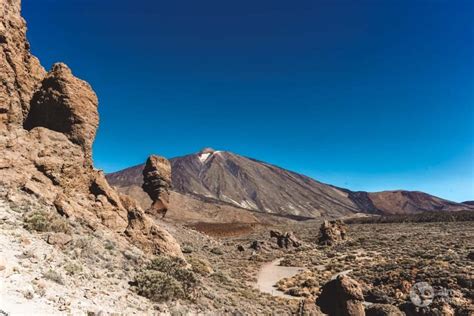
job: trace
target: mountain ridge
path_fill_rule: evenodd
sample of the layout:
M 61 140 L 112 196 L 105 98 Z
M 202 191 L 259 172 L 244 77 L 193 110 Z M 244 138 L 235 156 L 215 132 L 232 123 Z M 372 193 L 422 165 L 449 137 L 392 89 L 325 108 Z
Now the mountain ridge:
M 377 192 L 354 191 L 324 183 L 309 177 L 254 158 L 246 157 L 227 151 L 218 151 L 211 148 L 206 148 L 196 153 L 177 157 L 171 159 L 173 190 L 180 193 L 206 199 L 222 201 L 241 208 L 269 213 L 313 217 L 325 216 L 338 217 L 345 216 L 356 213 L 364 213 L 381 215 L 386 214 L 400 214 L 442 210 L 453 211 L 468 209 L 474 209 L 472 206 L 442 199 L 423 192 L 398 190 Z M 138 165 L 107 175 L 108 182 L 119 188 L 125 188 L 132 185 L 140 187 L 143 181 L 142 176 L 143 165 Z

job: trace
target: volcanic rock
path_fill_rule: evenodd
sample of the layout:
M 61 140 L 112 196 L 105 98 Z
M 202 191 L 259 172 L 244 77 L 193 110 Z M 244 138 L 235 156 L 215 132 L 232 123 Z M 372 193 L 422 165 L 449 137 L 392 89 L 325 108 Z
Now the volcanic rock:
M 48 236 L 47 242 L 52 245 L 63 246 L 71 242 L 72 241 L 72 237 L 70 235 L 63 233 L 53 233 Z
M 332 245 L 340 242 L 346 239 L 347 227 L 342 221 L 339 220 L 335 221 L 324 221 L 320 228 L 320 234 L 319 238 L 318 243 L 322 245 Z
M 317 298 L 316 303 L 321 309 L 323 313 L 331 315 L 352 316 L 361 316 L 365 315 L 363 304 L 364 299 L 361 287 L 359 283 L 346 275 L 341 275 L 325 284 L 321 291 L 321 295 Z
M 373 304 L 366 308 L 366 315 L 369 316 L 403 316 L 404 314 L 396 307 L 392 305 L 386 304 Z
M 143 173 L 144 182 L 142 188 L 150 197 L 153 202 L 151 207 L 146 211 L 154 215 L 161 214 L 164 218 L 168 209 L 170 193 L 169 191 L 171 187 L 171 165 L 168 160 L 160 156 L 152 155 L 147 160 Z
M 0 106 L 0 133 L 14 126 L 17 127 L 22 125 L 25 117 L 29 110 L 30 102 L 32 96 L 45 74 L 45 70 L 40 64 L 37 58 L 30 53 L 29 44 L 26 38 L 26 24 L 20 13 L 21 7 L 21 0 L 0 0 Z
M 89 227 L 95 229 L 101 228 L 116 232 L 117 239 L 123 239 L 124 235 L 129 236 L 128 240 L 154 253 L 182 256 L 178 243 L 162 228 L 153 223 L 136 205 L 132 205 L 109 185 L 101 171 L 94 169 L 91 154 L 91 150 L 99 121 L 96 96 L 89 84 L 75 77 L 69 68 L 63 64 L 55 64 L 47 74 L 35 57 L 31 55 L 26 37 L 26 24 L 20 13 L 21 0 L 0 0 L 0 185 L 11 195 L 19 191 L 25 198 L 38 200 L 45 206 L 55 207 L 59 213 L 73 221 L 77 220 Z
M 73 76 L 71 71 L 65 64 L 59 63 L 54 65 L 52 69 L 43 80 L 40 87 L 33 96 L 30 109 L 24 125 L 27 130 L 40 126 L 65 134 L 72 142 L 81 146 L 84 150 L 87 156 L 90 157 L 92 152 L 92 145 L 99 123 L 98 108 L 98 100 L 96 95 L 88 83 Z
M 255 251 L 259 251 L 262 250 L 263 244 L 263 242 L 257 240 L 253 240 L 249 248 L 255 250 Z
M 121 196 L 123 205 L 128 209 L 128 226 L 125 233 L 129 237 L 140 244 L 142 249 L 151 253 L 167 255 L 184 258 L 180 246 L 176 241 L 173 236 L 169 234 L 166 230 L 154 224 L 153 220 L 146 216 L 136 202 L 130 198 L 125 196 Z
M 277 244 L 280 248 L 284 248 L 286 249 L 290 247 L 294 247 L 296 248 L 300 246 L 301 244 L 297 239 L 292 232 L 288 232 L 282 233 L 278 231 L 272 231 L 274 230 L 270 231 L 270 237 L 272 238 L 276 238 L 277 240 Z

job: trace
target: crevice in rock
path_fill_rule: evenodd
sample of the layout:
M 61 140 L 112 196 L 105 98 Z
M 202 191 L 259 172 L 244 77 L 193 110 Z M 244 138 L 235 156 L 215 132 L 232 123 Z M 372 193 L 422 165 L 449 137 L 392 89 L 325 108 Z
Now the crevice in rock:
M 101 195 L 106 197 L 108 202 L 113 205 L 113 206 L 118 207 L 118 205 L 116 201 L 110 198 L 106 191 L 96 182 L 94 182 L 96 181 L 92 182 L 89 189 L 92 194 L 96 197 L 100 196 Z
M 60 87 L 57 81 L 53 78 L 46 78 L 42 83 L 41 88 L 34 94 L 30 104 L 30 110 L 24 122 L 24 127 L 26 130 L 30 130 L 36 127 L 43 127 L 58 132 L 66 134 L 71 132 L 73 123 L 72 119 L 72 112 L 68 107 L 64 106 L 65 102 L 65 99 L 60 92 Z

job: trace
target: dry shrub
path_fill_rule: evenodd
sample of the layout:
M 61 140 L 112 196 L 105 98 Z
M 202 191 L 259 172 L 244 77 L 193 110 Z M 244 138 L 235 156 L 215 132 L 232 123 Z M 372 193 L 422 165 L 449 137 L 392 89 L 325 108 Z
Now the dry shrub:
M 69 233 L 70 229 L 68 222 L 57 214 L 50 212 L 42 210 L 37 210 L 25 214 L 24 219 L 24 226 L 27 230 L 31 231 L 44 232 L 58 232 Z
M 159 302 L 181 299 L 191 299 L 195 297 L 197 293 L 197 289 L 199 281 L 194 273 L 186 268 L 186 262 L 179 258 L 170 258 L 162 256 L 154 258 L 148 266 L 136 276 L 134 284 L 138 294 L 146 297 L 154 301 Z

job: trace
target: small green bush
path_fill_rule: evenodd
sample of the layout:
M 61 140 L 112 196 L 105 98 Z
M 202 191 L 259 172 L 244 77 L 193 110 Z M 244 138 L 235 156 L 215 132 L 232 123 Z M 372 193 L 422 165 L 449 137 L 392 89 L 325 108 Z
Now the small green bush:
M 193 248 L 190 246 L 185 245 L 185 246 L 182 247 L 182 252 L 185 254 L 189 254 L 193 252 Z
M 158 302 L 162 302 L 186 297 L 181 285 L 176 279 L 162 272 L 151 270 L 147 270 L 137 275 L 136 280 L 137 286 L 137 293 L 152 300 Z
M 45 279 L 53 281 L 59 284 L 64 285 L 64 281 L 62 275 L 59 273 L 51 269 L 44 273 L 43 272 L 43 276 Z
M 214 272 L 210 266 L 210 264 L 200 259 L 193 257 L 191 257 L 187 259 L 189 263 L 191 266 L 192 271 L 204 276 L 207 276 Z
M 82 266 L 78 264 L 73 262 L 69 262 L 63 267 L 65 271 L 66 271 L 68 275 L 75 275 L 81 273 L 83 270 Z
M 24 218 L 24 226 L 27 230 L 31 231 L 44 232 L 58 232 L 69 233 L 70 228 L 66 220 L 55 214 L 54 213 L 41 210 L 37 211 L 34 211 L 26 214 Z
M 154 258 L 148 266 L 147 269 L 152 270 L 154 270 L 166 273 L 173 274 L 173 272 L 177 269 L 185 268 L 186 264 L 186 263 L 183 259 L 175 257 L 170 258 L 168 257 L 160 256 L 155 258 Z
M 213 279 L 222 284 L 224 284 L 228 285 L 232 283 L 232 282 L 229 276 L 225 273 L 221 271 L 214 272 L 211 276 Z
M 197 286 L 199 282 L 195 275 L 192 271 L 184 269 L 179 269 L 175 270 L 172 276 L 179 282 L 180 282 L 185 293 L 190 294 Z
M 110 241 L 107 240 L 104 245 L 104 247 L 106 250 L 113 251 L 111 250 L 115 249 L 115 245 L 114 242 Z
M 221 249 L 216 247 L 217 248 L 213 248 L 209 251 L 212 253 L 216 255 L 222 255 L 224 254 L 222 250 Z
M 195 274 L 186 268 L 186 262 L 179 258 L 170 258 L 162 256 L 154 258 L 148 266 L 136 276 L 134 284 L 138 294 L 146 297 L 156 302 L 160 302 L 178 299 L 191 299 L 195 296 L 199 281 Z

